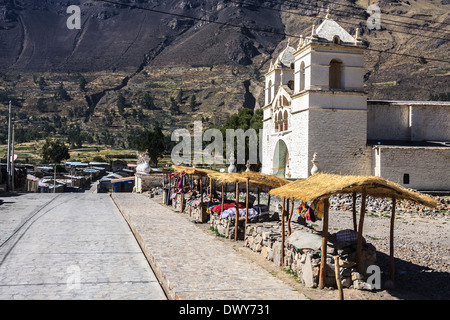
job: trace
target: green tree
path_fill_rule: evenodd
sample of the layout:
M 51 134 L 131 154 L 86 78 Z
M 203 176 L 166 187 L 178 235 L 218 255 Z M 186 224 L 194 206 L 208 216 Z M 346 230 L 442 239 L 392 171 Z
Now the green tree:
M 126 106 L 126 100 L 122 93 L 119 93 L 117 103 L 118 110 L 120 115 L 122 115 L 124 114 L 124 110 Z
M 152 163 L 156 166 L 158 166 L 158 160 L 162 155 L 165 150 L 164 146 L 165 138 L 163 133 L 162 132 L 162 128 L 158 126 L 156 126 L 149 134 L 146 141 L 144 142 L 144 146 L 147 151 L 148 149 L 149 156 Z
M 183 91 L 184 90 L 180 89 L 177 92 L 176 101 L 177 103 L 182 104 L 183 102 Z
M 60 140 L 52 141 L 48 138 L 42 148 L 42 156 L 44 161 L 48 162 L 52 162 L 56 164 L 61 162 L 62 161 L 70 158 L 69 150 L 67 146 L 65 145 L 63 141 Z
M 67 132 L 67 139 L 72 148 L 76 147 L 77 148 L 81 148 L 84 141 L 84 136 L 81 131 L 80 127 L 78 125 L 75 127 L 70 128 Z
M 86 90 L 86 86 L 88 83 L 86 79 L 82 76 L 81 75 L 78 81 L 80 91 L 85 92 Z
M 48 138 L 42 148 L 42 156 L 45 161 L 54 163 L 54 186 L 56 186 L 56 170 L 57 164 L 66 159 L 70 158 L 69 150 L 67 146 L 61 140 L 51 141 Z M 56 192 L 56 189 L 54 187 L 53 192 Z
M 153 97 L 152 97 L 149 92 L 145 93 L 140 102 L 143 108 L 150 110 L 156 109 L 156 106 L 155 106 Z
M 192 111 L 194 111 L 195 108 L 197 104 L 196 97 L 195 93 L 194 96 L 193 94 L 190 98 L 190 102 L 189 105 Z
M 166 149 L 166 138 L 164 135 L 160 126 L 155 126 L 152 130 L 136 131 L 132 132 L 128 137 L 129 148 L 136 148 L 137 150 L 142 152 L 147 150 L 150 158 L 151 163 L 155 166 L 158 166 L 159 160 L 163 153 Z
M 44 98 L 39 98 L 37 101 L 36 106 L 39 111 L 40 112 L 42 113 L 47 112 L 47 105 Z
M 222 127 L 215 127 L 220 130 L 221 130 L 223 137 L 226 137 L 226 130 L 230 129 L 236 130 L 241 128 L 244 132 L 250 129 L 252 129 L 256 131 L 257 138 L 259 142 L 259 129 L 263 128 L 263 109 L 258 109 L 254 111 L 251 109 L 245 108 L 241 108 L 238 112 L 230 116 L 230 117 L 225 123 Z M 245 147 L 246 161 L 248 160 L 249 152 L 249 142 L 246 138 Z M 252 165 L 252 170 L 257 172 L 260 168 L 260 164 Z M 239 171 L 245 170 L 245 165 L 241 164 L 238 164 L 237 167 Z M 225 140 L 224 142 L 223 149 L 224 153 L 223 157 L 227 158 L 230 154 L 225 154 L 226 150 Z M 235 141 L 235 150 L 237 150 L 237 141 Z
M 45 79 L 42 77 L 40 77 L 37 83 L 41 91 L 42 90 L 43 90 L 47 84 L 46 83 Z
M 70 99 L 70 97 L 63 85 L 62 82 L 57 89 L 56 96 L 56 98 L 58 98 L 62 100 L 69 101 Z
M 170 105 L 169 110 L 174 114 L 179 114 L 180 112 L 180 110 L 178 104 L 174 98 L 172 97 L 170 97 Z

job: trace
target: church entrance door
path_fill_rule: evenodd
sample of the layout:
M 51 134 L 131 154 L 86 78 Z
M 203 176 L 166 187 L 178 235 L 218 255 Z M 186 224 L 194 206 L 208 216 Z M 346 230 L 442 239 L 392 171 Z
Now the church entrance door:
M 288 149 L 286 144 L 283 140 L 279 140 L 276 145 L 274 153 L 273 174 L 273 175 L 284 178 L 288 167 L 289 165 L 289 154 Z

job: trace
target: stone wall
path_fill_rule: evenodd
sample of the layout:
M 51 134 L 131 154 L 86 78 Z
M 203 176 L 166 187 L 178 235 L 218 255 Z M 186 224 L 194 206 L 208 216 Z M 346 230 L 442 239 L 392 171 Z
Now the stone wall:
M 309 112 L 309 120 L 310 124 L 308 142 L 308 164 L 310 169 L 312 165 L 311 161 L 315 152 L 318 156 L 318 166 L 320 171 L 329 173 L 342 174 L 369 175 L 371 170 L 371 149 L 366 147 L 367 142 L 366 135 L 367 126 L 366 117 L 367 115 L 365 110 L 343 110 L 321 109 L 311 109 Z
M 230 239 L 234 239 L 235 229 L 235 219 L 221 219 L 219 214 L 211 213 L 209 216 L 209 222 L 212 229 L 222 236 Z M 259 216 L 253 217 L 248 219 L 247 225 L 252 225 L 254 224 L 278 220 L 278 213 L 272 213 L 267 212 Z M 238 231 L 237 240 L 244 240 L 245 219 L 240 219 L 238 223 Z
M 287 225 L 286 228 L 283 265 L 287 269 L 291 270 L 306 287 L 317 287 L 319 282 L 321 243 L 321 234 L 307 227 L 297 223 L 291 223 L 291 237 L 288 236 Z M 336 234 L 330 233 L 327 254 L 327 268 L 325 282 L 325 286 L 330 287 L 336 287 L 336 281 L 334 259 L 335 254 L 340 256 L 340 271 L 341 283 L 344 288 L 366 289 L 371 290 L 370 285 L 365 282 L 365 275 L 358 272 L 356 268 L 355 256 L 356 248 L 356 243 L 337 241 Z M 256 252 L 260 253 L 263 257 L 279 266 L 282 266 L 281 247 L 281 221 L 247 224 L 246 237 L 244 241 L 245 246 Z M 368 266 L 376 263 L 376 250 L 374 246 L 364 241 L 363 244 L 362 259 L 363 269 L 366 270 Z M 299 237 L 304 237 L 307 235 L 308 246 L 312 246 L 315 248 L 299 248 L 294 245 Z
M 379 172 L 382 177 L 386 179 L 400 184 L 405 187 L 420 190 L 430 191 L 441 190 L 450 190 L 450 172 L 447 167 L 450 162 L 450 148 L 446 147 L 412 147 L 390 146 L 379 147 L 378 153 L 374 152 L 375 159 L 379 158 Z M 409 184 L 404 183 L 404 174 L 409 175 Z
M 450 103 L 446 102 L 394 101 L 368 101 L 368 113 L 367 117 L 368 129 L 367 127 L 368 140 L 434 141 L 450 141 Z
M 218 235 L 220 235 L 229 239 L 234 239 L 235 231 L 235 220 L 221 219 L 219 215 L 214 213 L 210 215 L 209 222 L 212 230 L 216 231 Z M 245 220 L 240 220 L 238 223 L 238 233 L 237 240 L 244 240 L 244 234 Z

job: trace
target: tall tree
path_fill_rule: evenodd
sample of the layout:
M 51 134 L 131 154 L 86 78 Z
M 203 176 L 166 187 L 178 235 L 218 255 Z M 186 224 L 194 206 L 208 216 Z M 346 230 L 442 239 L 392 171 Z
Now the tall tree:
M 192 95 L 190 99 L 190 104 L 189 102 L 191 110 L 194 111 L 195 108 L 197 103 L 196 100 L 196 95 L 194 95 L 196 94 Z
M 56 98 L 58 98 L 67 101 L 71 100 L 70 99 L 70 97 L 63 85 L 62 83 L 61 83 L 57 90 L 56 95 L 55 94 Z
M 139 132 L 134 132 L 128 137 L 129 147 L 137 149 L 142 152 L 147 150 L 150 158 L 151 163 L 155 166 L 158 166 L 159 160 L 163 153 L 166 149 L 166 138 L 163 133 L 161 127 L 157 125 L 151 130 L 146 130 Z
M 117 103 L 118 110 L 120 115 L 122 115 L 124 114 L 124 110 L 126 106 L 126 100 L 122 93 L 119 93 Z
M 51 141 L 48 138 L 42 148 L 42 156 L 44 160 L 50 162 L 50 161 L 54 163 L 54 187 L 53 192 L 56 193 L 56 166 L 62 161 L 70 158 L 69 150 L 67 146 L 61 140 Z
M 67 146 L 65 145 L 63 141 L 60 140 L 52 141 L 48 138 L 42 148 L 42 156 L 44 160 L 44 161 L 48 162 L 59 163 L 62 161 L 70 158 L 69 150 Z

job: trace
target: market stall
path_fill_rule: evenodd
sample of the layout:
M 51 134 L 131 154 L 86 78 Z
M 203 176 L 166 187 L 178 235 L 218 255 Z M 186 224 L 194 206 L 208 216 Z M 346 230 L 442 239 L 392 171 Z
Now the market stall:
M 206 210 L 208 203 L 213 201 L 212 185 L 212 181 L 207 175 L 216 171 L 211 170 L 174 165 L 173 168 L 174 169 L 173 184 L 170 190 L 170 196 L 172 200 L 172 206 L 176 211 L 187 212 L 195 219 L 201 222 L 206 222 L 208 217 Z M 209 180 L 209 188 L 204 187 Z
M 362 198 L 358 225 L 356 228 L 356 215 L 355 204 L 353 207 L 355 232 L 357 232 L 356 243 L 356 266 L 361 273 L 365 273 L 361 260 L 364 219 L 366 208 L 366 197 L 371 196 L 375 198 L 388 198 L 392 199 L 392 211 L 390 219 L 390 279 L 394 282 L 394 226 L 396 201 L 405 200 L 409 200 L 428 207 L 436 207 L 437 201 L 432 197 L 403 187 L 380 177 L 368 176 L 346 176 L 321 173 L 317 173 L 306 179 L 298 180 L 270 191 L 273 196 L 277 196 L 285 200 L 299 200 L 308 203 L 315 203 L 320 205 L 323 224 L 319 284 L 319 288 L 323 288 L 326 274 L 326 264 L 328 237 L 329 197 L 338 194 L 352 194 L 354 199 L 356 199 L 356 194 L 360 193 Z M 282 256 L 284 253 L 284 241 L 281 246 Z M 283 212 L 285 209 L 283 204 Z
M 211 179 L 215 180 L 221 184 L 221 204 L 210 208 L 211 214 L 218 214 L 222 220 L 223 219 L 234 220 L 234 239 L 238 240 L 238 233 L 239 221 L 245 221 L 243 228 L 243 236 L 245 240 L 245 231 L 246 231 L 249 218 L 260 216 L 266 213 L 269 214 L 270 196 L 267 205 L 262 205 L 260 202 L 260 191 L 269 190 L 272 188 L 280 186 L 290 182 L 287 180 L 268 175 L 264 175 L 255 172 L 233 173 L 220 173 L 216 172 L 210 174 Z M 235 194 L 235 200 L 234 204 L 230 201 L 225 202 L 224 194 L 228 184 L 235 185 L 236 189 Z M 245 203 L 239 201 L 239 186 L 245 186 L 245 190 L 246 198 Z M 250 188 L 255 189 L 258 195 L 257 204 L 254 204 L 255 198 L 254 196 L 250 195 Z M 235 218 L 237 211 L 239 219 Z

